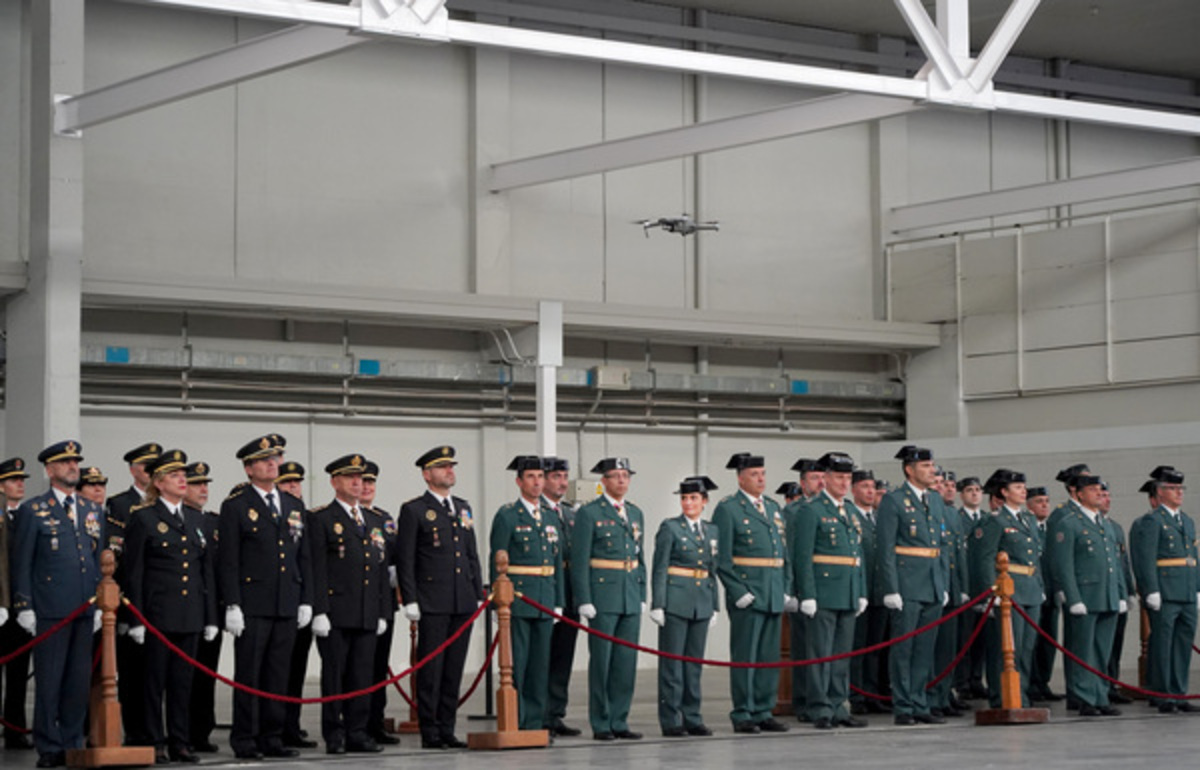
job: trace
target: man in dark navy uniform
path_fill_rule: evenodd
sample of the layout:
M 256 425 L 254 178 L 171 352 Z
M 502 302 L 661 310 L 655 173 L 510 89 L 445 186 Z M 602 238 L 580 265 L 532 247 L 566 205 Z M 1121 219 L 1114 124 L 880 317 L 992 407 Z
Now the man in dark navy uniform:
M 218 581 L 220 599 L 225 605 L 225 629 L 235 636 L 235 680 L 269 692 L 281 693 L 286 691 L 288 667 L 297 629 L 308 625 L 312 618 L 311 594 L 312 580 L 305 536 L 304 508 L 301 500 L 276 488 L 280 456 L 287 441 L 275 433 L 251 441 L 237 452 L 250 481 L 223 501 L 219 522 Z M 264 756 L 284 758 L 299 756 L 297 751 L 282 744 L 284 712 L 281 703 L 237 691 L 234 696 L 234 709 L 230 743 L 238 759 L 258 759 Z
M 76 498 L 81 447 L 78 441 L 63 441 L 46 448 L 38 456 L 50 481 L 51 490 L 22 504 L 19 510 L 13 554 L 13 607 L 19 625 L 33 636 L 44 632 L 94 596 L 99 578 L 99 556 L 104 512 L 97 504 Z M 83 748 L 89 692 L 92 635 L 98 627 L 99 612 L 86 611 L 73 622 L 34 648 L 34 665 L 37 673 L 33 733 L 35 746 L 39 754 L 38 767 L 64 766 L 66 750 Z
M 213 576 L 207 539 L 203 535 L 203 513 L 183 504 L 187 490 L 186 453 L 176 449 L 164 451 L 146 467 L 152 481 L 145 504 L 133 507 L 125 530 L 126 596 L 169 641 L 189 656 L 194 657 L 201 637 L 212 641 L 218 634 Z M 187 662 L 172 653 L 155 636 L 147 640 L 147 628 L 137 624 L 129 629 L 129 639 L 144 647 L 145 669 L 144 712 L 147 720 L 146 729 L 156 749 L 156 762 L 162 764 L 172 761 L 195 763 L 200 760 L 191 750 L 189 709 L 193 670 Z M 165 704 L 166 730 L 162 727 Z
M 289 664 L 287 695 L 298 698 L 303 696 L 313 638 L 311 624 L 297 630 Z M 307 731 L 300 727 L 302 704 L 288 702 L 284 707 L 285 717 L 282 741 L 285 746 L 295 748 L 316 748 L 317 742 L 309 738 Z M 296 461 L 280 462 L 276 486 L 281 491 L 304 501 L 305 467 Z
M 215 578 L 217 558 L 219 514 L 207 509 L 210 481 L 210 466 L 204 462 L 194 462 L 184 468 L 187 485 L 184 502 L 187 507 L 200 513 L 201 533 L 206 546 L 206 556 L 213 579 L 214 603 L 218 621 L 223 617 L 224 609 L 217 599 Z M 216 680 L 203 672 L 194 670 L 191 697 L 189 705 L 190 745 L 193 751 L 209 753 L 215 752 L 219 749 L 211 740 L 210 736 L 215 726 L 215 690 Z M 195 658 L 213 671 L 218 669 L 223 636 L 218 633 L 208 640 L 207 635 L 200 640 Z
M 439 445 L 416 460 L 428 489 L 424 494 L 403 504 L 398 523 L 397 575 L 406 617 L 419 623 L 417 657 L 422 658 L 441 645 L 467 621 L 484 597 L 472 513 L 466 500 L 449 495 L 456 481 L 454 447 Z M 443 653 L 416 673 L 418 716 L 424 749 L 467 748 L 454 734 L 460 684 L 471 632 L 469 628 Z
M 152 745 L 151 737 L 145 731 L 146 717 L 143 711 L 144 672 L 145 660 L 142 648 L 128 638 L 128 630 L 133 621 L 127 610 L 123 607 L 118 609 L 117 641 L 118 690 L 126 745 Z M 146 467 L 156 459 L 162 448 L 158 442 L 147 442 L 130 450 L 123 455 L 133 481 L 128 489 L 110 498 L 107 504 L 104 539 L 107 547 L 113 551 L 118 563 L 114 578 L 123 588 L 127 582 L 124 567 L 124 533 L 132 507 L 143 504 L 150 482 Z
M 377 515 L 383 522 L 388 562 L 388 589 L 390 610 L 386 616 L 387 628 L 376 640 L 373 667 L 370 682 L 375 683 L 387 679 L 390 657 L 394 635 L 395 619 L 399 606 L 397 594 L 397 577 L 394 563 L 397 544 L 397 528 L 395 519 L 389 512 L 374 505 L 378 477 L 380 470 L 378 464 L 368 459 L 366 463 L 366 470 L 362 475 L 362 491 L 359 500 L 360 507 Z M 380 745 L 399 745 L 400 739 L 385 729 L 385 717 L 387 705 L 387 687 L 376 689 L 371 695 L 371 703 L 367 726 L 369 734 Z
M 14 457 L 0 463 L 0 491 L 3 495 L 5 511 L 0 517 L 0 578 L 8 586 L 3 604 L 6 617 L 0 624 L 0 658 L 9 655 L 28 641 L 28 636 L 16 621 L 16 612 L 10 612 L 12 596 L 12 551 L 15 540 L 16 514 L 25 495 L 25 482 L 28 477 L 23 458 Z M 26 651 L 0 668 L 3 678 L 3 718 L 9 726 L 5 728 L 4 745 L 5 749 L 30 749 L 34 746 L 28 735 L 17 731 L 26 729 L 26 699 L 30 652 Z
M 390 604 L 387 575 L 388 555 L 382 519 L 359 506 L 365 461 L 359 453 L 338 458 L 325 466 L 336 494 L 333 502 L 308 514 L 309 546 L 313 561 L 314 635 L 322 659 L 321 694 L 327 696 L 364 689 L 371 683 L 376 637 L 387 629 Z M 370 698 L 369 694 L 348 700 L 322 703 L 322 735 L 329 754 L 376 753 L 383 749 L 367 732 Z

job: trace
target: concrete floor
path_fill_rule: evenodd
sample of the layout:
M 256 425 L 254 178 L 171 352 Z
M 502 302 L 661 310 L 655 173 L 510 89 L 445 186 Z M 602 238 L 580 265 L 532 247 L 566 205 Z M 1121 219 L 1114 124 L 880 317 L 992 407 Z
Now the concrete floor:
M 1191 729 L 1200 728 L 1200 715 L 1160 716 L 1142 703 L 1124 706 L 1122 717 L 1082 719 L 1055 703 L 1049 724 L 1006 727 L 976 727 L 970 717 L 950 721 L 946 726 L 894 727 L 890 715 L 870 716 L 868 729 L 819 731 L 789 719 L 791 733 L 735 737 L 728 720 L 727 675 L 721 671 L 706 671 L 706 718 L 715 735 L 710 738 L 665 739 L 660 736 L 655 714 L 655 674 L 649 670 L 640 672 L 630 727 L 647 735 L 643 741 L 597 744 L 586 728 L 586 675 L 578 671 L 575 683 L 578 695 L 571 707 L 567 723 L 585 729 L 584 737 L 559 739 L 551 749 L 499 753 L 421 751 L 417 736 L 403 736 L 400 747 L 390 747 L 381 755 L 326 757 L 323 746 L 303 752 L 300 760 L 286 762 L 287 766 L 330 766 L 355 767 L 370 764 L 381 769 L 409 767 L 417 757 L 427 770 L 579 770 L 646 765 L 681 770 L 703 767 L 746 767 L 801 763 L 806 767 L 903 768 L 1008 768 L 1031 766 L 1046 768 L 1128 768 L 1137 764 L 1168 763 L 1178 767 L 1195 766 L 1197 743 Z M 218 729 L 213 739 L 223 747 L 221 753 L 204 756 L 204 765 L 241 765 L 227 748 L 227 731 Z M 35 752 L 0 751 L 0 763 L 6 768 L 34 767 Z M 461 718 L 458 735 L 493 729 L 491 720 Z M 303 724 L 318 739 L 318 706 L 304 706 Z M 478 692 L 460 714 L 482 714 L 484 701 Z M 230 699 L 219 690 L 219 721 L 228 722 Z M 393 692 L 390 713 L 405 717 Z M 306 694 L 316 695 L 316 681 L 309 681 Z

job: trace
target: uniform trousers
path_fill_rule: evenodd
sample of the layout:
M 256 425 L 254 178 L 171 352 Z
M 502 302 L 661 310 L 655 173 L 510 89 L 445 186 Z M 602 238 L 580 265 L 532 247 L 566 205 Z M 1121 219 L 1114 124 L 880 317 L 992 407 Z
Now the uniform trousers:
M 393 610 L 389 617 L 384 618 L 389 622 L 384 634 L 376 637 L 371 678 L 371 685 L 388 678 L 388 673 L 396 623 L 396 614 Z M 388 687 L 382 687 L 371 693 L 367 727 L 368 733 L 374 737 L 384 733 L 384 722 L 386 714 Z
M 699 727 L 704 723 L 700 712 L 702 665 L 658 657 L 658 717 L 662 729 Z M 658 649 L 665 652 L 697 658 L 704 657 L 710 618 L 699 619 L 687 618 L 669 612 L 665 612 L 665 622 L 658 632 Z
M 972 694 L 983 691 L 983 673 L 986 654 L 986 642 L 981 631 L 961 661 L 954 674 L 955 687 L 962 698 L 970 698 Z M 959 640 L 963 645 L 970 637 L 982 616 L 979 612 L 971 611 L 962 614 L 957 618 Z
M 145 677 L 145 647 L 136 643 L 126 633 L 116 637 L 116 651 L 118 671 L 118 692 L 122 721 L 125 731 L 125 744 L 140 746 L 153 745 L 153 738 L 146 732 L 147 718 L 144 707 Z
M 1039 635 L 1036 640 L 1030 688 L 1034 696 L 1043 695 L 1051 691 L 1050 682 L 1057 650 L 1048 640 Z M 1041 605 L 1038 625 L 1052 637 L 1057 640 L 1060 610 L 1052 597 Z
M 333 627 L 327 637 L 317 637 L 316 642 L 321 658 L 321 695 L 328 696 L 351 692 L 365 688 L 371 684 L 376 638 L 375 629 L 357 629 Z M 327 746 L 343 746 L 347 743 L 358 744 L 366 742 L 369 737 L 367 727 L 370 705 L 370 694 L 350 699 L 331 701 L 321 704 L 322 736 Z
M 289 662 L 287 685 L 287 695 L 295 697 L 302 697 L 313 639 L 311 623 L 304 628 L 297 630 Z M 302 735 L 300 724 L 302 704 L 289 702 L 284 705 L 285 716 L 283 734 L 285 738 L 293 742 L 300 740 Z
M 471 631 L 469 627 L 455 642 L 416 673 L 418 718 L 423 739 L 434 743 L 454 736 L 456 717 L 464 664 L 469 646 Z M 441 614 L 423 613 L 419 622 L 418 635 L 418 659 L 422 659 L 443 643 L 470 619 L 470 613 L 454 614 Z
M 211 734 L 216 725 L 215 714 L 215 695 L 216 679 L 196 669 L 193 676 L 189 713 L 190 728 L 189 733 L 190 745 L 194 746 L 209 742 Z M 199 640 L 195 657 L 201 663 L 214 671 L 218 670 L 222 643 L 223 634 L 219 633 L 212 641 Z
M 807 646 L 805 618 L 799 613 L 793 613 L 786 616 L 790 636 L 789 643 L 789 656 L 792 661 L 805 659 Z M 800 718 L 807 718 L 808 708 L 807 685 L 808 679 L 804 667 L 791 667 L 789 674 L 792 681 L 792 699 L 793 713 Z
M 1072 644 L 1067 648 L 1087 664 L 1100 671 L 1105 671 L 1108 659 L 1111 654 L 1116 624 L 1117 612 L 1092 613 L 1078 616 L 1068 613 L 1064 615 L 1065 626 L 1071 629 L 1070 636 Z M 1084 705 L 1100 707 L 1109 705 L 1109 686 L 1107 682 L 1078 665 L 1073 665 L 1065 671 L 1070 680 L 1069 689 Z
M 889 671 L 892 686 L 893 710 L 896 715 L 928 714 L 930 709 L 925 688 L 934 676 L 933 668 L 936 643 L 936 633 L 927 632 L 908 640 L 897 643 L 890 648 Z M 901 636 L 935 621 L 941 614 L 941 602 L 924 602 L 905 598 L 902 610 L 890 610 L 893 638 Z
M 540 613 L 537 618 L 513 617 L 511 623 L 514 683 L 519 694 L 519 727 L 523 730 L 540 730 L 544 726 L 548 684 L 549 660 L 554 619 Z
M 245 617 L 245 629 L 235 640 L 235 680 L 264 691 L 280 694 L 286 693 L 288 669 L 296 633 L 296 618 Z M 235 752 L 264 751 L 282 748 L 282 735 L 284 716 L 283 704 L 278 701 L 258 697 L 238 690 L 233 694 L 233 722 L 230 734 L 230 743 Z
M 879 695 L 887 695 L 890 690 L 890 682 L 887 669 L 887 659 L 888 649 L 881 650 L 852 658 L 850 662 L 850 671 L 851 683 L 863 691 Z M 876 605 L 869 605 L 867 609 L 856 618 L 853 649 L 861 649 L 875 645 L 889 639 L 889 613 L 886 608 Z M 868 698 L 851 691 L 850 700 L 852 704 L 866 705 Z
M 589 635 L 589 720 L 594 733 L 628 731 L 628 717 L 635 684 L 637 652 L 633 649 L 612 643 L 593 635 Z M 589 627 L 614 637 L 635 642 L 639 637 L 640 613 L 600 613 L 589 622 Z
M 147 633 L 144 648 L 145 672 L 145 688 L 143 696 L 143 709 L 146 720 L 145 731 L 154 746 L 175 751 L 190 748 L 190 726 L 189 709 L 192 685 L 195 671 L 188 662 L 170 651 L 157 637 Z M 201 635 L 195 632 L 187 633 L 162 632 L 168 639 L 190 657 L 194 657 Z M 165 705 L 166 728 L 164 732 L 164 703 Z
M 28 676 L 31 651 L 26 651 L 3 666 L 3 718 L 8 724 L 18 728 L 27 728 L 26 705 Z M 28 642 L 31 638 L 28 633 L 17 624 L 15 611 L 4 625 L 0 627 L 0 657 L 8 655 Z M 6 727 L 5 734 L 6 741 L 15 742 L 21 739 L 22 735 Z
M 569 699 L 569 687 L 576 647 L 578 629 L 568 623 L 560 622 L 554 625 L 551 635 L 550 658 L 548 677 L 546 716 L 544 723 L 546 727 L 554 726 L 564 719 Z M 578 613 L 570 609 L 564 609 L 562 615 L 578 623 L 579 619 Z
M 1197 607 L 1195 601 L 1179 602 L 1163 600 L 1160 611 L 1150 610 L 1150 635 L 1147 659 L 1155 662 L 1150 667 L 1149 689 L 1171 694 L 1186 694 L 1188 686 L 1189 664 L 1192 652 L 1191 647 L 1197 626 Z
M 730 657 L 734 662 L 777 662 L 779 658 L 782 618 L 780 614 L 762 612 L 757 610 L 731 607 L 730 612 Z M 733 723 L 749 722 L 758 723 L 772 718 L 772 712 L 777 700 L 779 670 L 775 668 L 730 668 L 731 697 L 733 706 L 730 716 Z
M 957 617 L 942 624 L 929 633 L 936 633 L 933 673 L 935 678 L 953 661 L 965 639 L 960 637 Z M 928 690 L 927 699 L 931 708 L 949 709 L 953 677 L 952 672 Z M 941 611 L 944 616 L 955 610 L 953 606 L 947 606 Z
M 36 673 L 33 736 L 35 747 L 40 755 L 54 754 L 84 747 L 85 725 L 89 701 L 94 619 L 91 611 L 85 611 L 81 616 L 33 648 L 33 660 Z M 35 630 L 39 636 L 60 620 L 38 617 Z
M 849 716 L 846 706 L 848 700 L 850 677 L 850 662 L 848 658 L 831 662 L 805 666 L 800 669 L 805 673 L 807 698 L 807 715 L 812 722 L 824 718 L 834 720 L 845 719 Z M 850 651 L 853 645 L 855 612 L 851 610 L 833 610 L 819 609 L 812 618 L 801 615 L 806 625 L 804 635 L 806 642 L 805 657 L 809 659 L 820 658 Z

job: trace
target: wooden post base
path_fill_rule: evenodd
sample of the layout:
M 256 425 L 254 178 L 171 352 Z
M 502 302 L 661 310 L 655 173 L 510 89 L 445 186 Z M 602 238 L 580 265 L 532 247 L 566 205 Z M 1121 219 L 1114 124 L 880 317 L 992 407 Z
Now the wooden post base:
M 414 720 L 399 722 L 392 718 L 385 718 L 384 723 L 385 730 L 394 734 L 418 734 L 420 731 L 418 722 Z
M 467 737 L 468 746 L 472 750 L 499 750 L 529 748 L 543 748 L 549 746 L 549 730 L 529 730 L 507 731 L 484 733 L 469 733 Z
M 983 709 L 975 712 L 976 725 L 981 726 L 991 725 L 1036 724 L 1049 722 L 1049 709 L 1043 708 L 1024 708 L 1010 709 L 998 708 L 996 709 Z
M 66 752 L 66 766 L 77 768 L 89 768 L 119 766 L 151 766 L 155 764 L 155 747 L 143 746 L 118 746 L 70 750 Z

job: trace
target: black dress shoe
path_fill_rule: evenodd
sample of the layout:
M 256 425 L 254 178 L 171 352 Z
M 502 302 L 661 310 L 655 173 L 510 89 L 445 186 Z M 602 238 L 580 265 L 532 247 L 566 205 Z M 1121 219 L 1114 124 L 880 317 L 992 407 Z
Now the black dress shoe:
M 616 736 L 612 732 L 606 731 L 600 732 L 595 732 L 593 736 L 594 740 L 601 741 L 612 741 L 616 740 Z
M 1042 693 L 1042 699 L 1051 702 L 1058 702 L 1065 699 L 1064 695 L 1055 693 L 1049 690 L 1047 690 Z
M 1108 698 L 1110 703 L 1127 704 L 1131 704 L 1133 700 L 1122 693 L 1114 690 L 1109 692 Z
M 200 762 L 200 758 L 188 748 L 181 748 L 169 751 L 170 761 L 188 764 L 195 764 Z
M 913 717 L 916 722 L 927 724 L 944 724 L 945 720 L 943 717 L 929 713 L 922 713 L 920 714 L 914 714 Z
M 761 732 L 759 725 L 753 722 L 747 721 L 737 722 L 733 725 L 735 733 L 752 734 L 757 734 Z
M 828 730 L 833 729 L 834 725 L 831 719 L 827 717 L 820 717 L 813 722 L 813 728 L 821 730 Z
M 582 730 L 567 725 L 561 721 L 559 721 L 552 726 L 547 728 L 553 736 L 574 737 L 582 735 Z
M 674 727 L 664 728 L 661 734 L 665 737 L 683 737 L 688 735 L 688 731 L 682 726 L 676 726 Z
M 866 715 L 869 711 L 869 707 L 864 703 L 855 703 L 851 705 L 851 714 L 856 715 Z
M 440 739 L 430 739 L 422 738 L 421 745 L 422 749 L 441 749 L 444 748 Z
M 909 714 L 898 714 L 894 716 L 894 724 L 902 726 L 909 726 L 917 724 L 914 716 Z
M 965 712 L 971 710 L 971 705 L 964 700 L 953 696 L 949 699 L 950 707 L 958 710 L 961 712 Z
M 1159 713 L 1168 714 L 1175 713 L 1177 710 L 1177 705 L 1171 701 L 1162 701 L 1158 706 Z
M 371 736 L 376 743 L 383 745 L 399 745 L 402 739 L 392 734 L 385 732 L 380 732 Z
M 1110 705 L 1109 705 L 1099 707 L 1100 716 L 1121 716 L 1121 710 Z
M 713 735 L 712 730 L 703 724 L 696 725 L 686 728 L 688 735 L 701 737 L 705 737 Z
M 945 717 L 952 718 L 962 717 L 965 712 L 957 708 L 951 706 L 941 710 L 941 715 Z
M 441 736 L 441 741 L 443 749 L 464 749 L 468 748 L 468 744 L 465 742 L 460 740 L 454 735 Z
M 1190 703 L 1186 701 L 1179 701 L 1176 705 L 1177 711 L 1191 713 L 1200 711 L 1200 707 L 1194 706 Z M 1124 701 L 1118 701 L 1116 702 L 1128 703 L 1132 701 L 1128 699 Z
M 942 708 L 936 707 L 931 708 L 929 713 L 934 716 L 940 717 L 944 716 L 944 712 Z
M 219 747 L 210 741 L 205 740 L 193 744 L 191 748 L 193 752 L 208 753 L 215 753 L 219 751 Z
M 613 731 L 613 735 L 618 739 L 625 740 L 642 740 L 643 734 L 626 729 L 624 730 L 619 730 Z
M 65 766 L 65 752 L 49 752 L 51 753 L 41 754 L 37 760 L 36 767 L 41 768 L 49 768 Z
M 840 727 L 859 728 L 864 728 L 868 726 L 867 721 L 855 718 L 851 716 L 841 718 L 835 721 L 835 725 Z
M 338 741 L 327 743 L 326 753 L 330 755 L 341 755 L 346 753 L 346 749 L 344 743 Z
M 1081 717 L 1088 717 L 1101 716 L 1101 713 L 1099 709 L 1090 705 L 1082 704 L 1078 710 Z
M 347 742 L 346 747 L 347 753 L 378 753 L 383 751 L 382 747 L 372 739 L 368 738 L 361 741 L 353 741 Z
M 772 717 L 770 717 L 758 723 L 757 723 L 760 730 L 764 732 L 775 732 L 779 733 L 786 732 L 790 729 L 788 726 L 776 720 Z
M 257 761 L 263 759 L 264 754 L 256 749 L 251 748 L 247 749 L 235 750 L 234 754 L 236 759 Z
M 302 749 L 307 749 L 316 748 L 318 745 L 316 741 L 310 740 L 304 737 L 294 735 L 292 736 L 284 736 L 282 742 L 283 746 L 288 747 Z
M 299 751 L 293 748 L 286 747 L 281 744 L 277 746 L 269 746 L 264 748 L 261 753 L 263 757 L 270 758 L 295 758 L 300 755 Z
M 165 747 L 155 749 L 155 765 L 165 765 L 170 764 L 171 760 Z

